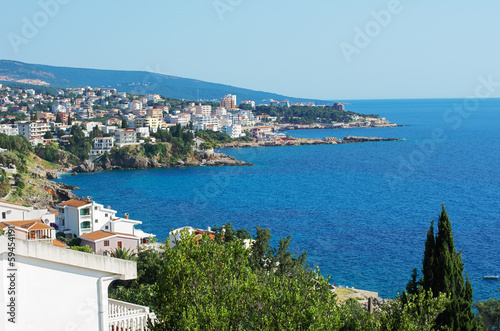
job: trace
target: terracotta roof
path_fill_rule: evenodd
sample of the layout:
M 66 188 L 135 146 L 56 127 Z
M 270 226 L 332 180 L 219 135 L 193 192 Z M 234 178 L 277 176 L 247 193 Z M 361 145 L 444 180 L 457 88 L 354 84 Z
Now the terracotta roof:
M 97 241 L 117 235 L 118 236 L 123 236 L 135 239 L 139 239 L 138 238 L 132 235 L 128 234 L 112 232 L 101 230 L 97 231 L 96 231 L 83 235 L 81 235 L 80 238 L 92 241 Z
M 90 204 L 90 202 L 77 199 L 72 199 L 58 204 L 58 206 L 69 206 L 79 208 L 77 207 L 82 207 L 86 205 Z
M 29 230 L 39 230 L 48 229 L 52 229 L 52 227 L 43 223 L 43 222 L 38 223 L 38 222 L 33 225 L 34 226 L 29 227 Z
M 41 220 L 25 220 L 21 221 L 5 221 L 1 223 L 2 228 L 6 227 L 6 226 L 10 225 L 29 230 L 31 230 L 52 229 L 52 227 L 47 225 Z
M 53 246 L 64 248 L 67 248 L 70 247 L 61 241 L 56 239 L 54 239 L 52 243 L 53 243 Z
M 0 203 L 3 203 L 13 205 L 22 207 L 27 208 L 29 207 L 26 207 L 20 204 L 8 202 L 6 201 L 0 201 Z

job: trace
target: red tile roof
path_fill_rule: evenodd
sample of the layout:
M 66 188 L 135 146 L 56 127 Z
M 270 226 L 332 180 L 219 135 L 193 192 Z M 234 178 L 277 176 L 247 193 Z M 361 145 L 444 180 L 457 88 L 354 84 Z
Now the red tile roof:
M 132 239 L 138 239 L 138 238 L 132 235 L 128 234 L 112 232 L 101 230 L 97 231 L 96 231 L 83 235 L 81 235 L 80 238 L 92 241 L 97 241 L 117 235 L 117 236 L 121 236 L 128 237 Z
M 77 207 L 82 207 L 86 205 L 90 204 L 90 202 L 77 199 L 72 199 L 58 204 L 58 206 L 69 206 L 79 208 Z

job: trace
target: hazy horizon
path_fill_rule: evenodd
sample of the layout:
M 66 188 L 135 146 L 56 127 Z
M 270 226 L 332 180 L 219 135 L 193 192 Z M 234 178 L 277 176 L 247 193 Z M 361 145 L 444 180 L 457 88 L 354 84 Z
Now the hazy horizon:
M 481 77 L 486 78 L 496 87 L 500 84 L 500 68 L 497 63 L 500 49 L 495 33 L 500 30 L 500 23 L 496 18 L 500 3 L 490 0 L 479 3 L 446 0 L 438 3 L 427 1 L 359 1 L 354 3 L 320 0 L 308 3 L 297 1 L 194 0 L 190 2 L 149 2 L 140 4 L 132 1 L 123 1 L 118 5 L 110 2 L 59 0 L 29 1 L 20 5 L 14 2 L 0 2 L 2 34 L 0 45 L 0 58 L 30 63 L 56 66 L 110 70 L 146 71 L 280 94 L 296 98 L 336 100 L 464 98 L 474 95 Z M 496 88 L 490 97 L 500 97 L 500 92 Z

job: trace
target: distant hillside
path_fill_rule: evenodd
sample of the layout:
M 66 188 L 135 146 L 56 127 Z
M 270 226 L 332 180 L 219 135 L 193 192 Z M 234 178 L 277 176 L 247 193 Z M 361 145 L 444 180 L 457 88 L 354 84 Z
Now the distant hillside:
M 237 94 L 238 101 L 247 100 L 253 100 L 258 104 L 271 99 L 282 101 L 287 99 L 291 102 L 314 102 L 327 105 L 328 101 L 309 99 L 294 98 L 272 93 L 251 90 L 237 87 L 166 75 L 140 71 L 103 70 L 49 66 L 45 65 L 30 64 L 9 60 L 0 60 L 0 81 L 14 81 L 24 83 L 40 85 L 48 85 L 61 88 L 90 86 L 115 88 L 121 91 L 136 94 L 156 93 L 171 98 L 192 100 L 205 99 L 219 99 L 227 94 Z

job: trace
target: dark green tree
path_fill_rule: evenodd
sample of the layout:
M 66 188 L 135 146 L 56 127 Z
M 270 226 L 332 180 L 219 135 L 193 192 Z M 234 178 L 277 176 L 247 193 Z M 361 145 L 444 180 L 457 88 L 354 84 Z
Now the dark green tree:
M 67 125 L 71 125 L 72 123 L 72 119 L 70 114 L 69 113 L 68 118 Z
M 59 123 L 61 123 L 62 125 L 63 121 L 60 115 L 59 116 L 59 112 L 56 116 L 56 121 L 54 122 Z
M 125 129 L 128 129 L 128 124 L 126 119 L 122 119 L 121 127 Z
M 478 301 L 474 306 L 478 311 L 484 323 L 488 330 L 500 330 L 500 300 L 495 299 L 491 298 L 486 301 Z
M 445 309 L 436 319 L 436 328 L 443 328 L 451 330 L 483 330 L 482 324 L 478 322 L 472 309 L 472 287 L 467 275 L 464 283 L 464 266 L 461 259 L 461 253 L 457 253 L 455 249 L 450 220 L 443 204 L 441 214 L 438 220 L 438 233 L 434 237 L 434 223 L 432 222 L 427 234 L 423 262 L 422 278 L 415 287 L 416 277 L 415 271 L 407 287 L 410 294 L 421 291 L 431 291 L 433 297 L 437 297 L 440 293 L 444 293 L 448 295 L 450 300 Z

